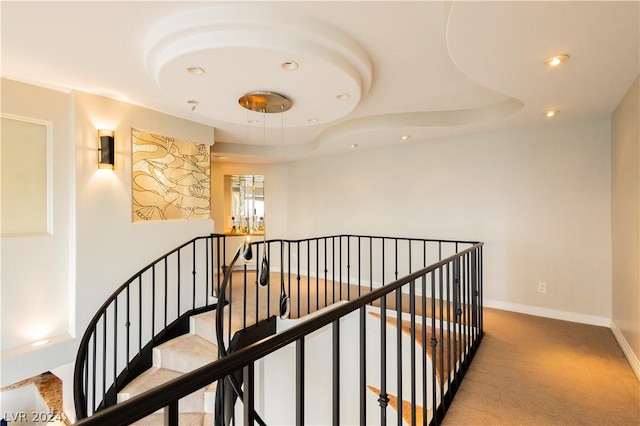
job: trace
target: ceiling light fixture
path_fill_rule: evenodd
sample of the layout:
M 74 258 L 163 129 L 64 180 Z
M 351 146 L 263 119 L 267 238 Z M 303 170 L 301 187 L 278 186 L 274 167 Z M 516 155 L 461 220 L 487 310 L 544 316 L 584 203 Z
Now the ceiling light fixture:
M 205 74 L 205 70 L 203 68 L 195 66 L 193 66 L 187 68 L 187 72 L 193 75 L 201 75 Z
M 269 91 L 254 91 L 246 94 L 237 100 L 239 105 L 249 111 L 255 111 L 263 114 L 263 143 L 266 148 L 266 114 L 273 113 L 281 113 L 281 153 L 283 161 L 284 159 L 284 112 L 288 111 L 292 106 L 292 102 L 288 98 L 281 94 Z M 284 275 L 281 276 L 281 291 L 279 301 L 280 310 L 279 315 L 281 319 L 288 318 L 290 313 L 290 298 L 285 291 Z M 265 249 L 259 281 L 263 286 L 268 284 L 268 280 L 269 269 L 266 249 Z M 266 226 L 263 232 L 263 242 L 266 248 Z M 246 244 L 250 244 L 249 236 Z
M 547 59 L 544 63 L 549 67 L 556 67 L 567 61 L 569 59 L 569 55 L 565 54 L 560 54 L 562 55 L 553 56 Z
M 32 348 L 33 347 L 38 347 L 46 345 L 49 343 L 50 343 L 50 339 L 42 339 L 31 343 Z
M 404 141 L 408 140 L 411 136 L 412 135 L 406 134 L 405 134 L 401 136 L 401 139 Z
M 317 118 L 309 118 L 307 121 L 310 123 L 318 123 L 319 121 L 319 119 Z
M 337 100 L 344 101 L 349 99 L 350 97 L 351 96 L 347 93 L 342 93 L 336 96 L 336 98 Z
M 299 68 L 299 64 L 295 61 L 290 60 L 288 61 L 284 61 L 281 65 L 281 66 L 284 70 L 291 71 L 296 70 Z
M 550 118 L 554 117 L 560 112 L 557 110 L 549 110 L 544 113 L 544 115 L 545 117 Z
M 352 144 L 351 143 L 350 148 L 354 149 L 358 147 L 358 144 Z
M 286 97 L 278 93 L 267 91 L 254 91 L 246 94 L 240 98 L 238 100 L 239 105 L 246 109 L 257 112 L 268 113 L 279 113 L 288 111 L 292 107 L 292 102 Z

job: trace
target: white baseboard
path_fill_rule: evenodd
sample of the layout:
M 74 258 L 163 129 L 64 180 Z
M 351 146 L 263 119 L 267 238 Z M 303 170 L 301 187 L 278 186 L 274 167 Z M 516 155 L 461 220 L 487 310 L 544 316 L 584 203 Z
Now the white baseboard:
M 482 304 L 486 307 L 499 309 L 531 315 L 555 319 L 567 321 L 610 328 L 612 319 L 608 318 L 581 314 L 570 312 L 519 304 L 493 300 L 489 300 L 485 299 Z
M 623 351 L 633 370 L 639 381 L 640 379 L 640 361 L 637 356 L 632 349 L 622 332 L 617 326 L 613 320 L 611 322 L 611 329 L 619 345 Z

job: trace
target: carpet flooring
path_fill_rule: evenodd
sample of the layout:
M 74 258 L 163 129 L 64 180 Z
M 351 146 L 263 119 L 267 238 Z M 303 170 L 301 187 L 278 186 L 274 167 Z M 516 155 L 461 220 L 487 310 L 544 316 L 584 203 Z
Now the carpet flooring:
M 484 338 L 443 422 L 443 426 L 468 425 L 640 425 L 640 385 L 610 329 L 484 308 Z

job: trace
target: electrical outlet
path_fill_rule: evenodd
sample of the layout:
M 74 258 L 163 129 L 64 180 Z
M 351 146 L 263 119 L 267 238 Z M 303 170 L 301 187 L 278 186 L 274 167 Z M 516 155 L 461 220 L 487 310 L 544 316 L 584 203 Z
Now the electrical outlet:
M 541 293 L 546 293 L 547 291 L 547 283 L 545 282 L 538 282 L 538 292 Z

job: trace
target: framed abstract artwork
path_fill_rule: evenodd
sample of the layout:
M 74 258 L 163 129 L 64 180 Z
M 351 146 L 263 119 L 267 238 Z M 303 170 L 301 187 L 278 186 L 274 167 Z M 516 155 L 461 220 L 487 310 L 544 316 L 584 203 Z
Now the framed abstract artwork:
M 211 218 L 210 163 L 210 150 L 208 145 L 156 134 L 131 128 L 132 150 L 132 217 L 134 222 L 147 221 L 189 219 L 207 219 Z

